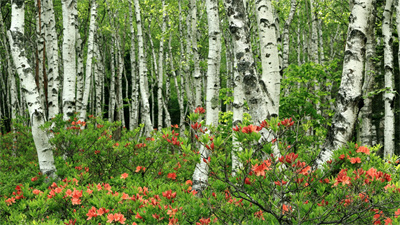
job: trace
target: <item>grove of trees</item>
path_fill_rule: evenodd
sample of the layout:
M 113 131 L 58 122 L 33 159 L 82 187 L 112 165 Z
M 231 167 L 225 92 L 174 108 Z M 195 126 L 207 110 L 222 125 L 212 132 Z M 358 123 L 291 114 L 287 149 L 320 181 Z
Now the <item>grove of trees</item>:
M 53 179 L 61 178 L 57 166 L 57 159 L 76 162 L 74 154 L 81 149 L 60 139 L 60 126 L 81 125 L 77 129 L 84 133 L 90 123 L 97 124 L 97 130 L 106 125 L 92 118 L 108 121 L 112 138 L 118 143 L 128 134 L 138 136 L 126 137 L 126 148 L 133 139 L 158 137 L 173 144 L 173 148 L 166 148 L 166 154 L 183 154 L 188 149 L 198 153 L 193 162 L 191 187 L 200 197 L 209 184 L 210 172 L 218 178 L 210 160 L 218 155 L 214 150 L 222 138 L 229 141 L 229 174 L 241 176 L 252 164 L 243 158 L 247 151 L 256 147 L 246 147 L 245 142 L 251 140 L 253 145 L 269 146 L 270 150 L 258 154 L 254 149 L 252 157 L 262 160 L 255 165 L 274 164 L 273 160 L 290 153 L 282 151 L 282 145 L 294 154 L 304 151 L 316 157 L 306 164 L 327 174 L 337 175 L 339 167 L 329 170 L 324 165 L 339 155 L 335 152 L 357 142 L 359 146 L 375 147 L 376 155 L 392 163 L 400 148 L 400 102 L 396 101 L 400 87 L 399 65 L 400 59 L 398 28 L 400 24 L 400 0 L 182 0 L 54 0 L 13 0 L 0 2 L 0 134 L 11 134 L 9 157 L 18 157 L 18 137 L 20 126 L 29 128 L 41 173 Z M 272 209 L 261 207 L 259 202 L 230 182 L 225 172 L 225 182 L 238 193 L 237 197 L 259 206 L 261 211 L 269 213 L 282 224 L 292 220 L 275 214 Z M 243 128 L 242 133 L 258 132 L 260 136 L 247 138 L 234 134 Z M 287 194 L 274 193 L 284 206 L 288 206 Z M 282 132 L 272 124 L 279 122 L 278 127 L 285 126 L 288 132 Z M 274 169 L 288 171 L 283 162 Z M 227 127 L 230 132 L 224 133 L 221 126 Z M 164 151 L 157 148 L 153 146 L 156 153 Z M 242 184 L 252 183 L 244 178 Z M 361 212 L 355 209 L 353 216 Z

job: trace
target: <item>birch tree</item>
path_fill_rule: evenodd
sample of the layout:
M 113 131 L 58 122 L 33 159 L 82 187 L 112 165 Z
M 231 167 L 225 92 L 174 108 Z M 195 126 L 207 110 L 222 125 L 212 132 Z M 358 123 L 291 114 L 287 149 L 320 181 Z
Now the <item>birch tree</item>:
M 76 101 L 75 100 L 75 96 L 76 74 L 77 73 L 76 66 L 76 29 L 77 17 L 76 0 L 62 0 L 63 27 L 63 43 L 62 47 L 63 67 L 64 71 L 63 86 L 63 97 L 62 95 L 64 120 L 68 120 L 70 116 L 74 115 Z
M 367 94 L 372 91 L 373 91 L 373 87 L 375 83 L 376 69 L 374 59 L 376 56 L 376 52 L 375 48 L 376 46 L 375 33 L 375 29 L 371 26 L 367 31 L 366 53 L 365 70 L 363 85 L 364 106 L 361 108 L 360 115 L 361 119 L 360 134 L 360 141 L 362 145 L 372 146 L 373 135 L 374 131 L 373 132 L 372 115 L 372 97 Z M 375 14 L 373 13 L 369 16 L 371 16 L 371 23 L 375 25 Z
M 212 126 L 218 126 L 219 101 L 219 77 L 220 59 L 221 55 L 220 51 L 221 47 L 221 37 L 219 25 L 218 4 L 218 0 L 207 0 L 206 2 L 208 22 L 209 46 L 208 59 L 207 80 L 206 103 L 206 124 Z M 200 163 L 197 164 L 193 175 L 193 184 L 192 188 L 201 192 L 204 188 L 208 180 L 208 165 L 203 161 L 203 157 L 207 159 L 211 152 L 202 145 L 200 148 Z
M 59 68 L 58 52 L 59 52 L 57 32 L 56 31 L 56 24 L 53 3 L 52 1 L 42 1 L 43 13 L 43 18 L 42 23 L 44 24 L 45 32 L 46 51 L 48 64 L 47 76 L 48 78 L 48 117 L 52 118 L 60 112 L 59 107 L 59 85 L 60 81 Z
M 89 28 L 88 49 L 86 67 L 85 73 L 86 73 L 84 90 L 83 95 L 82 108 L 80 114 L 80 120 L 83 121 L 86 119 L 87 108 L 88 104 L 89 94 L 91 89 L 92 71 L 92 65 L 94 53 L 94 47 L 95 43 L 94 42 L 94 38 L 96 31 L 97 25 L 96 27 L 97 8 L 97 4 L 95 0 L 91 0 L 93 1 L 91 2 L 92 6 L 90 12 L 90 24 Z
M 393 60 L 393 51 L 392 44 L 393 40 L 392 35 L 392 14 L 393 0 L 386 0 L 386 3 L 383 15 L 382 30 L 383 37 L 384 43 L 384 58 L 385 80 L 385 85 L 386 91 L 384 94 L 385 116 L 384 129 L 384 157 L 391 157 L 394 153 L 394 136 L 395 132 L 394 125 L 394 89 Z
M 372 0 L 359 0 L 354 3 L 349 19 L 349 25 L 345 50 L 342 78 L 337 97 L 337 106 L 331 127 L 329 128 L 327 137 L 318 157 L 315 165 L 320 166 L 331 158 L 333 151 L 350 141 L 353 133 L 359 110 L 359 102 L 362 98 L 362 85 L 365 57 L 365 49 L 368 25 L 370 24 L 370 16 L 372 12 Z
M 234 47 L 234 54 L 237 61 L 237 71 L 243 79 L 243 86 L 244 94 L 250 109 L 250 114 L 254 123 L 260 123 L 266 118 L 268 113 L 267 106 L 265 101 L 266 97 L 259 83 L 258 77 L 254 62 L 250 45 L 249 35 L 246 15 L 244 5 L 241 0 L 226 0 L 224 1 L 229 23 L 229 29 L 232 36 Z
M 194 66 L 193 77 L 195 93 L 194 103 L 195 108 L 201 106 L 202 106 L 202 80 L 199 62 L 200 62 L 199 55 L 199 51 L 197 41 L 197 1 L 195 0 L 190 0 L 190 11 L 191 17 L 190 15 L 191 27 L 191 50 L 192 50 Z
M 141 16 L 139 0 L 134 0 L 135 8 L 136 19 L 137 31 L 138 44 L 139 56 L 138 54 L 139 62 L 139 79 L 140 85 L 139 83 L 140 92 L 142 103 L 141 112 L 141 116 L 145 126 L 145 135 L 148 136 L 153 128 L 152 122 L 150 119 L 150 108 L 148 100 L 148 96 L 147 89 L 145 85 L 147 85 L 146 78 L 147 74 L 146 65 L 146 59 L 144 53 L 144 46 L 142 28 Z
M 159 129 L 160 131 L 163 126 L 163 92 L 162 94 L 163 87 L 163 83 L 164 73 L 163 68 L 164 44 L 164 37 L 166 30 L 166 9 L 165 0 L 162 0 L 162 25 L 160 42 L 159 51 L 158 73 L 157 84 L 157 95 L 158 115 L 158 131 Z
M 257 23 L 259 28 L 259 32 L 261 52 L 262 70 L 262 74 L 260 80 L 262 90 L 266 95 L 265 99 L 268 113 L 269 116 L 278 116 L 279 114 L 280 79 L 279 56 L 277 45 L 276 27 L 280 24 L 276 24 L 273 12 L 274 12 L 271 0 L 257 0 L 256 5 Z
M 282 66 L 282 70 L 284 70 L 288 67 L 289 63 L 289 46 L 290 38 L 289 40 L 290 26 L 292 21 L 295 13 L 296 11 L 297 4 L 297 0 L 291 0 L 290 3 L 290 9 L 288 19 L 285 21 L 283 33 L 283 46 L 282 55 L 283 61 Z
M 38 156 L 39 166 L 42 173 L 52 178 L 56 178 L 56 171 L 52 149 L 46 132 L 39 127 L 45 123 L 45 116 L 39 93 L 34 78 L 32 69 L 26 56 L 24 29 L 24 12 L 25 14 L 24 5 L 24 1 L 16 1 L 12 0 L 11 25 L 8 34 L 12 56 L 14 62 L 21 81 L 23 94 L 25 97 L 29 112 L 29 116 L 32 126 L 32 133 Z
M 136 58 L 135 45 L 135 31 L 133 25 L 134 18 L 133 17 L 132 5 L 132 1 L 129 1 L 129 19 L 130 23 L 131 43 L 130 55 L 131 71 L 131 83 L 132 85 L 130 115 L 130 130 L 132 130 L 138 126 L 139 112 L 139 80 L 137 74 Z

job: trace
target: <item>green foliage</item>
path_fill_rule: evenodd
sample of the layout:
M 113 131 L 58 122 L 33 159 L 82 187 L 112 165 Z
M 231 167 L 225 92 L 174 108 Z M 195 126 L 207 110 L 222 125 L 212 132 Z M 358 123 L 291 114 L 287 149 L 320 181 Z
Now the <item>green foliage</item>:
M 232 113 L 220 113 L 221 126 L 212 127 L 200 122 L 204 115 L 202 109 L 189 115 L 194 138 L 181 137 L 177 126 L 162 129 L 146 138 L 140 137 L 141 127 L 131 131 L 121 128 L 120 122 L 110 123 L 92 116 L 84 123 L 73 118 L 64 122 L 60 116 L 47 123 L 44 128 L 48 130 L 53 146 L 59 180 L 50 182 L 40 174 L 32 138 L 28 128 L 17 124 L 16 132 L 0 136 L 1 162 L 0 180 L 1 184 L 0 220 L 8 223 L 55 224 L 62 222 L 68 224 L 104 224 L 108 222 L 132 224 L 178 223 L 183 224 L 242 224 L 314 223 L 319 222 L 368 223 L 392 219 L 393 223 L 398 222 L 395 217 L 400 200 L 399 167 L 395 158 L 384 160 L 377 156 L 378 146 L 369 149 L 350 143 L 334 153 L 333 159 L 321 168 L 313 170 L 313 163 L 319 151 L 309 151 L 308 145 L 301 143 L 306 133 L 298 130 L 313 128 L 311 124 L 301 124 L 290 119 L 273 118 L 257 127 L 249 123 L 250 116 L 245 116 L 244 122 L 232 130 Z M 196 197 L 196 191 L 191 189 L 193 171 L 200 158 L 198 152 L 200 144 L 211 151 L 210 157 L 204 160 L 209 167 L 209 186 L 202 192 L 203 198 Z M 235 154 L 243 166 L 232 177 L 232 158 Z M 16 137 L 19 141 L 15 143 L 18 150 L 13 157 L 12 139 Z M 232 140 L 233 135 L 238 142 L 234 152 Z M 261 131 L 268 135 L 261 139 Z

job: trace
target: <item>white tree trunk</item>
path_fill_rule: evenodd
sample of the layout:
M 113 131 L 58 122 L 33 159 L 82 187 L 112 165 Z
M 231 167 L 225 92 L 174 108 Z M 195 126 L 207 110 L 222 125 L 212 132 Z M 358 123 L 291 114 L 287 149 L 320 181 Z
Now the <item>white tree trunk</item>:
M 165 0 L 162 0 L 162 14 L 163 12 L 162 21 L 162 25 L 160 42 L 159 51 L 158 73 L 157 84 L 157 95 L 158 115 L 158 123 L 157 121 L 158 127 L 158 131 L 159 129 L 160 131 L 163 126 L 163 90 L 163 86 L 164 70 L 163 72 L 164 60 L 163 58 L 164 54 L 164 37 L 166 30 L 166 9 Z M 149 32 L 151 32 L 150 29 Z
M 133 25 L 134 17 L 133 19 L 132 3 L 133 2 L 129 1 L 130 18 L 131 44 L 130 54 L 131 72 L 131 84 L 132 88 L 131 99 L 130 125 L 130 130 L 131 130 L 135 129 L 138 125 L 139 113 L 139 80 L 137 74 L 136 58 L 135 45 L 135 31 Z
M 25 96 L 29 111 L 30 118 L 32 125 L 32 133 L 37 151 L 40 170 L 43 174 L 53 178 L 56 178 L 56 171 L 52 149 L 45 131 L 40 128 L 45 122 L 45 115 L 40 99 L 38 89 L 36 86 L 31 66 L 29 65 L 24 47 L 24 1 L 12 1 L 12 16 L 10 30 L 8 34 L 13 59 L 19 75 L 24 96 Z
M 237 61 L 237 71 L 243 79 L 243 88 L 246 99 L 250 109 L 250 114 L 254 123 L 257 124 L 261 123 L 267 116 L 268 111 L 265 99 L 266 99 L 265 95 L 259 83 L 258 77 L 253 58 L 249 38 L 248 25 L 246 24 L 247 20 L 244 7 L 243 2 L 238 0 L 225 0 L 225 6 L 229 22 L 229 29 L 232 35 L 234 46 L 234 54 Z
M 98 35 L 96 35 L 95 45 L 94 47 L 94 51 L 96 59 L 95 66 L 94 74 L 95 82 L 95 89 L 96 95 L 95 99 L 96 103 L 96 117 L 102 117 L 101 101 L 102 95 L 102 86 L 104 85 L 102 82 L 104 74 L 102 68 L 102 57 L 100 53 L 99 46 L 100 39 Z
M 365 56 L 366 34 L 369 24 L 370 26 L 369 16 L 372 12 L 372 0 L 360 0 L 355 3 L 350 16 L 349 21 L 350 21 L 348 31 L 345 52 L 342 78 L 337 97 L 337 105 L 335 115 L 333 119 L 332 126 L 329 128 L 327 137 L 315 164 L 320 166 L 331 158 L 333 151 L 350 141 L 353 133 L 359 110 L 359 102 L 362 97 L 362 84 L 364 69 Z
M 76 74 L 77 73 L 76 66 L 76 27 L 77 23 L 76 19 L 77 17 L 76 0 L 62 0 L 63 26 L 63 45 L 62 49 L 63 59 L 64 76 L 63 81 L 63 95 L 62 99 L 63 103 L 63 108 L 64 120 L 68 120 L 70 116 L 73 116 L 75 109 L 75 96 Z
M 45 32 L 46 50 L 48 65 L 47 75 L 48 79 L 48 117 L 51 118 L 55 117 L 56 115 L 60 113 L 59 106 L 59 82 L 60 84 L 59 65 L 58 54 L 59 50 L 58 43 L 58 39 L 56 29 L 56 25 L 54 9 L 52 1 L 43 1 L 42 3 L 43 13 L 42 18 L 42 22 L 44 25 Z
M 385 88 L 387 89 L 384 94 L 385 116 L 384 139 L 384 157 L 391 157 L 394 153 L 394 136 L 395 132 L 394 125 L 394 86 L 393 63 L 393 49 L 392 44 L 393 40 L 392 33 L 392 14 L 393 0 L 386 0 L 386 3 L 383 15 L 382 29 L 382 33 L 384 41 L 384 58 L 385 80 Z
M 206 124 L 212 126 L 218 126 L 219 101 L 219 66 L 221 55 L 220 51 L 221 47 L 221 37 L 219 25 L 218 4 L 218 0 L 207 0 L 206 2 L 208 22 L 209 47 L 208 60 L 207 80 L 206 103 Z M 208 165 L 202 160 L 208 158 L 211 152 L 202 145 L 200 148 L 200 162 L 196 166 L 193 176 L 193 189 L 201 192 L 207 184 L 208 180 Z
M 365 146 L 365 145 L 369 146 L 373 146 L 373 135 L 374 133 L 372 119 L 372 97 L 367 96 L 369 92 L 373 91 L 374 85 L 375 85 L 376 67 L 374 60 L 376 56 L 376 50 L 375 29 L 371 26 L 367 31 L 366 54 L 365 68 L 363 86 L 362 88 L 363 92 L 363 96 L 365 97 L 364 102 L 364 106 L 361 108 L 359 117 L 361 118 L 361 124 L 359 132 L 360 134 L 360 141 L 361 145 Z M 371 24 L 375 24 L 375 15 L 371 13 Z
M 116 98 L 115 83 L 116 83 L 115 78 L 115 50 L 114 45 L 115 39 L 113 38 L 112 42 L 111 40 L 110 59 L 110 68 L 111 72 L 110 85 L 110 91 L 109 96 L 110 96 L 109 100 L 108 117 L 109 122 L 113 122 L 114 121 L 115 105 Z
M 46 106 L 45 87 L 45 74 L 45 41 L 44 37 L 45 35 L 42 22 L 42 12 L 43 10 L 41 5 L 41 1 L 39 0 L 40 1 L 35 1 L 36 11 L 36 66 L 36 70 L 37 82 L 40 97 L 43 104 L 45 115 L 46 113 Z
M 89 95 L 91 88 L 92 72 L 93 58 L 95 51 L 94 53 L 94 48 L 95 42 L 94 38 L 96 31 L 97 5 L 95 0 L 92 0 L 91 4 L 90 17 L 89 35 L 88 42 L 88 50 L 87 57 L 85 74 L 86 74 L 83 94 L 82 107 L 80 114 L 80 120 L 85 122 L 86 118 Z
M 283 35 L 283 51 L 282 55 L 283 61 L 282 66 L 282 70 L 284 70 L 288 67 L 289 63 L 289 50 L 290 40 L 289 38 L 290 26 L 294 16 L 294 14 L 296 11 L 297 4 L 297 0 L 291 0 L 290 7 L 289 15 L 287 20 L 285 21 Z
M 194 85 L 195 95 L 194 102 L 194 106 L 197 107 L 202 106 L 202 79 L 199 62 L 200 62 L 199 55 L 199 51 L 197 41 L 197 1 L 195 0 L 190 0 L 190 4 L 191 24 L 191 41 L 192 47 L 191 45 L 193 55 L 194 71 L 193 70 Z
M 268 116 L 278 116 L 279 114 L 280 83 L 281 78 L 279 64 L 280 66 L 279 58 L 279 54 L 277 46 L 276 26 L 279 26 L 279 24 L 275 24 L 275 20 L 273 12 L 274 11 L 271 0 L 257 0 L 256 3 L 256 7 L 257 21 L 259 29 L 260 42 L 261 50 L 262 72 L 260 85 L 266 95 L 265 101 L 267 106 Z
M 138 59 L 139 57 L 139 72 L 140 86 L 139 84 L 140 89 L 141 99 L 142 101 L 141 116 L 144 122 L 145 128 L 145 136 L 149 135 L 153 128 L 152 122 L 150 119 L 150 105 L 149 107 L 147 88 L 144 86 L 147 85 L 146 78 L 147 74 L 146 65 L 146 59 L 144 55 L 144 45 L 143 40 L 141 16 L 139 0 L 134 0 L 135 5 L 135 9 L 137 29 L 138 42 L 139 54 Z

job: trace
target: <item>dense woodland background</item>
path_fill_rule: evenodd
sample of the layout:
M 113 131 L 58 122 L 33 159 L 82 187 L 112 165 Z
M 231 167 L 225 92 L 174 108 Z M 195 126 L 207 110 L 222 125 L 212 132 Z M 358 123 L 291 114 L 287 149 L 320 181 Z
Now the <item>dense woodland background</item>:
M 237 71 L 234 46 L 229 27 L 229 19 L 225 10 L 230 1 L 215 1 L 219 18 L 213 25 L 218 24 L 219 44 L 214 49 L 220 49 L 215 86 L 218 99 L 207 96 L 208 63 L 211 37 L 209 32 L 211 28 L 207 16 L 213 9 L 207 9 L 208 1 L 112 1 L 17 1 L 16 5 L 25 2 L 22 45 L 34 79 L 46 121 L 59 113 L 69 116 L 78 111 L 82 119 L 87 115 L 102 116 L 110 121 L 121 120 L 123 126 L 133 130 L 140 122 L 157 129 L 178 123 L 184 129 L 186 115 L 198 106 L 206 106 L 210 99 L 218 101 L 216 112 L 233 111 L 234 71 Z M 260 13 L 259 1 L 244 1 L 245 17 L 255 67 L 260 77 L 269 69 L 262 62 L 270 53 L 263 55 L 263 32 L 271 37 L 271 29 L 275 31 L 274 40 L 268 40 L 269 49 L 278 49 L 279 67 L 270 73 L 280 82 L 279 113 L 268 111 L 271 116 L 293 117 L 298 121 L 310 121 L 314 127 L 308 132 L 324 137 L 335 113 L 336 98 L 342 75 L 343 63 L 350 13 L 356 1 L 336 0 L 281 0 L 277 1 L 261 1 L 268 5 L 267 10 Z M 373 65 L 366 69 L 362 96 L 365 100 L 358 104 L 361 111 L 352 141 L 362 141 L 368 145 L 383 144 L 385 126 L 384 95 L 386 89 L 394 92 L 390 100 L 394 114 L 395 148 L 400 144 L 399 106 L 396 89 L 400 88 L 398 72 L 398 44 L 396 24 L 397 1 L 376 0 L 373 4 L 370 43 L 370 59 Z M 15 62 L 11 56 L 10 37 L 6 35 L 12 24 L 12 4 L 8 1 L 0 1 L 0 109 L 1 133 L 11 132 L 12 118 L 30 118 L 27 108 L 27 100 L 23 93 L 25 88 Z M 391 65 L 384 62 L 385 36 L 383 22 L 385 18 L 390 20 L 389 30 Z M 368 140 L 364 141 L 362 118 L 370 118 Z M 394 83 L 391 87 L 385 84 L 385 69 L 393 74 Z M 245 104 L 245 113 L 250 109 Z

